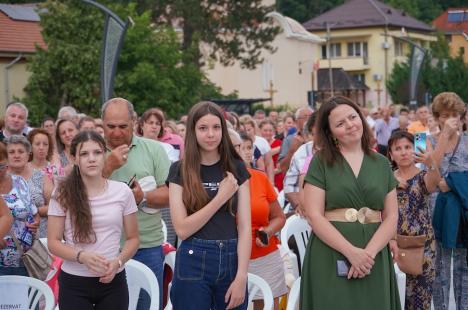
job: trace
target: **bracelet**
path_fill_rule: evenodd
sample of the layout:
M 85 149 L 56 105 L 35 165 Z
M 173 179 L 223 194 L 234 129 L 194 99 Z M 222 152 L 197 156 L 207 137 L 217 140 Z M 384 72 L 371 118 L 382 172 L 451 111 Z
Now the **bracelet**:
M 84 264 L 79 260 L 81 253 L 82 255 L 83 250 L 79 250 L 81 251 L 78 251 L 76 257 L 76 261 L 80 264 Z

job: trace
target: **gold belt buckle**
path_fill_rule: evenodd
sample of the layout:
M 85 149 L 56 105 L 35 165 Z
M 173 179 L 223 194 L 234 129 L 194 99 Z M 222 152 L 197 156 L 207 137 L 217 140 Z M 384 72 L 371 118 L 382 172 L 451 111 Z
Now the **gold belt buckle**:
M 357 215 L 357 219 L 361 224 L 365 224 L 366 222 L 366 214 L 369 209 L 370 208 L 364 207 L 359 210 Z
M 354 222 L 358 220 L 358 212 L 357 210 L 353 208 L 350 208 L 345 211 L 345 215 L 344 215 L 347 222 Z

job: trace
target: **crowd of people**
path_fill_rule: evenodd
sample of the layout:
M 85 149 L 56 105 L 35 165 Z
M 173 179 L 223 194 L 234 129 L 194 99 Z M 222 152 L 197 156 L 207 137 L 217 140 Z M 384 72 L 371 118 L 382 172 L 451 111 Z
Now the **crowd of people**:
M 275 310 L 282 308 L 281 297 L 286 296 L 293 282 L 278 236 L 290 216 L 301 216 L 313 228 L 301 269 L 300 309 L 344 309 L 352 305 L 358 309 L 401 309 L 394 263 L 406 274 L 405 309 L 448 309 L 452 274 L 457 309 L 468 309 L 468 209 L 466 191 L 468 163 L 468 121 L 465 104 L 456 93 L 440 93 L 430 105 L 409 109 L 395 105 L 368 110 L 341 96 L 331 97 L 316 111 L 310 107 L 300 107 L 295 112 L 258 110 L 251 116 L 221 110 L 214 102 L 199 102 L 178 120 L 170 120 L 160 108 L 151 108 L 138 116 L 131 102 L 123 98 L 112 98 L 102 106 L 100 119 L 80 114 L 71 105 L 61 108 L 56 118 L 46 117 L 39 128 L 28 127 L 28 108 L 18 101 L 7 105 L 0 140 L 0 275 L 29 275 L 20 255 L 29 249 L 36 238 L 47 238 L 50 252 L 63 260 L 58 279 L 59 288 L 58 303 L 61 309 L 127 309 L 129 299 L 124 265 L 131 258 L 150 268 L 158 282 L 161 310 L 167 301 L 163 299 L 165 243 L 177 250 L 170 294 L 173 309 L 247 309 L 247 273 L 255 274 L 264 279 L 272 290 Z M 137 309 L 148 309 L 152 297 L 141 289 Z M 263 309 L 262 296 L 253 296 L 254 309 Z M 288 208 L 278 202 L 278 193 L 284 194 Z

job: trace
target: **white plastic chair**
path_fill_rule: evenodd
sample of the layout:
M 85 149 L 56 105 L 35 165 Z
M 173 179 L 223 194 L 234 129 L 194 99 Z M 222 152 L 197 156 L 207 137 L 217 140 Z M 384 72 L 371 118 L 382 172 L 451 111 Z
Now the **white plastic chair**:
M 172 251 L 167 254 L 166 254 L 164 263 L 168 265 L 171 269 L 174 277 L 176 253 L 175 251 Z M 164 309 L 167 310 L 171 310 L 173 309 L 172 304 L 170 298 L 170 292 L 172 284 L 172 280 L 168 285 L 168 298 L 166 306 Z
M 130 259 L 125 265 L 129 294 L 129 310 L 135 310 L 137 306 L 140 289 L 144 289 L 149 295 L 151 299 L 149 310 L 159 310 L 159 291 L 158 282 L 156 277 L 152 271 L 145 265 L 135 260 Z
M 307 221 L 298 215 L 293 215 L 287 219 L 285 225 L 281 231 L 281 244 L 290 250 L 288 245 L 288 241 L 291 236 L 294 236 L 298 249 L 299 253 L 301 266 L 302 266 L 305 254 L 307 244 L 312 232 L 311 228 Z
M 288 300 L 286 310 L 294 310 L 299 309 L 300 286 L 301 281 L 301 277 L 297 278 L 299 279 L 296 279 L 290 291 L 288 296 Z
M 248 303 L 250 304 L 257 293 L 260 291 L 263 297 L 264 306 L 264 310 L 272 310 L 274 303 L 273 295 L 271 289 L 266 281 L 260 277 L 254 274 L 248 273 Z
M 0 276 L 0 284 L 4 283 L 9 284 L 24 285 L 29 286 L 30 290 L 28 294 L 28 301 L 29 309 L 35 309 L 43 295 L 45 302 L 44 310 L 53 310 L 55 305 L 54 296 L 52 291 L 50 287 L 44 282 L 34 278 L 21 276 Z
M 394 263 L 394 267 L 397 281 L 399 295 L 401 304 L 401 308 L 404 309 L 405 304 L 406 288 L 406 274 L 401 271 L 396 263 Z

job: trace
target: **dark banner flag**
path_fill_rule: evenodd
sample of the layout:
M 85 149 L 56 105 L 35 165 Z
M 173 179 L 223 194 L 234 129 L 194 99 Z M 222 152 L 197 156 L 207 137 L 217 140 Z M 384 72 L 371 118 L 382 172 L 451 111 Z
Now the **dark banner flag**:
M 409 87 L 410 93 L 410 105 L 417 105 L 417 94 L 418 84 L 420 72 L 426 53 L 425 49 L 415 44 L 412 44 L 412 48 L 410 68 L 410 79 L 409 83 L 410 83 Z
M 128 21 L 124 22 L 115 14 L 103 5 L 90 0 L 83 0 L 84 2 L 97 7 L 104 12 L 106 20 L 104 28 L 103 44 L 102 46 L 100 68 L 101 98 L 103 104 L 105 102 L 113 96 L 113 84 L 116 72 L 118 60 L 123 43 L 126 31 L 128 27 Z

